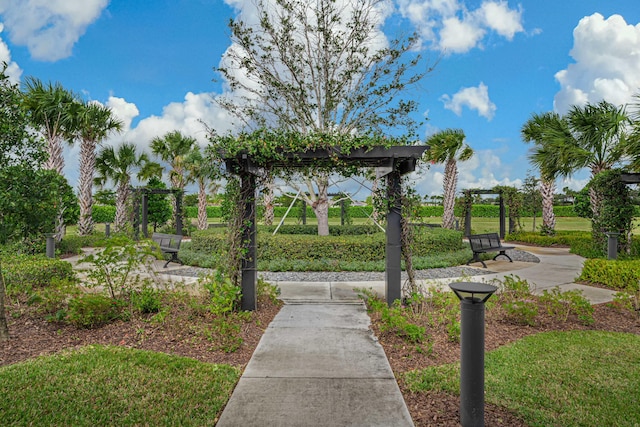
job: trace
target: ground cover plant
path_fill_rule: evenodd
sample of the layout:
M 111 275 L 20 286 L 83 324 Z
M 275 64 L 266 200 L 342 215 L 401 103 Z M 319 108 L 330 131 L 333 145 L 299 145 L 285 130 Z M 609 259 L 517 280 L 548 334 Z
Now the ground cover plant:
M 486 314 L 487 394 L 485 413 L 487 425 L 523 426 L 634 425 L 630 420 L 638 419 L 637 405 L 629 403 L 631 390 L 638 387 L 640 379 L 636 369 L 640 347 L 640 321 L 633 311 L 615 303 L 590 306 L 580 294 L 553 289 L 540 296 L 532 295 L 529 284 L 515 276 L 507 276 L 502 282 L 494 282 L 501 290 L 488 301 Z M 372 327 L 390 362 L 416 426 L 458 426 L 459 420 L 459 301 L 452 293 L 433 289 L 426 298 L 415 296 L 390 309 L 379 298 L 367 291 L 362 291 L 372 320 Z M 563 406 L 548 402 L 558 395 L 562 396 L 561 402 L 576 399 L 557 420 Z M 582 371 L 592 366 L 594 370 L 593 379 Z

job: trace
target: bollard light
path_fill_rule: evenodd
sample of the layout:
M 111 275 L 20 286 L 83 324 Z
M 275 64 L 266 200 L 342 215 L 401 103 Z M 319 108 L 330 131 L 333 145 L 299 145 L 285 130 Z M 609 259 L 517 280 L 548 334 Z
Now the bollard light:
M 484 379 L 485 315 L 485 303 L 497 289 L 497 287 L 486 283 L 470 282 L 456 282 L 449 285 L 461 302 L 461 338 L 460 403 L 460 422 L 463 427 L 484 427 Z
M 46 256 L 49 258 L 55 258 L 55 238 L 56 234 L 54 233 L 45 233 L 46 241 Z

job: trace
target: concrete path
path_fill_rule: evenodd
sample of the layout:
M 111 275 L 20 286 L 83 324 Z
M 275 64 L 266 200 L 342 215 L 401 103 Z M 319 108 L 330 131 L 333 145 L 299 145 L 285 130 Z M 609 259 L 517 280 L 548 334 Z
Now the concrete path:
M 353 292 L 347 298 L 325 299 L 323 294 L 322 303 L 286 304 L 266 330 L 217 424 L 218 427 L 241 426 L 398 426 L 414 426 L 385 354 L 369 328 L 370 321 L 363 304 L 353 299 Z

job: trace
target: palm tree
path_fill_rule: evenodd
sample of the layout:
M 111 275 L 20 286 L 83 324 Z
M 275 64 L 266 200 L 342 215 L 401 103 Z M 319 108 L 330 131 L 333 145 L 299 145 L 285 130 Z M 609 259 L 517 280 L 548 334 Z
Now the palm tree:
M 83 103 L 83 108 L 80 109 L 76 119 L 78 124 L 77 137 L 81 142 L 80 151 L 79 197 L 80 208 L 80 215 L 78 229 L 79 235 L 90 235 L 93 231 L 94 225 L 92 217 L 92 209 L 93 203 L 92 192 L 93 180 L 96 164 L 96 149 L 99 143 L 112 131 L 120 131 L 122 127 L 122 122 L 114 118 L 111 109 L 98 103 Z
M 126 213 L 126 208 L 131 192 L 131 178 L 135 169 L 139 169 L 138 177 L 141 178 L 144 172 L 144 167 L 149 161 L 146 153 L 142 153 L 138 154 L 135 145 L 130 143 L 123 143 L 116 149 L 110 146 L 102 148 L 96 159 L 96 164 L 97 176 L 95 179 L 95 183 L 100 186 L 104 186 L 108 181 L 112 181 L 116 186 L 116 211 L 114 225 L 117 232 L 125 231 L 127 222 Z
M 627 132 L 630 121 L 624 106 L 618 107 L 606 101 L 602 101 L 597 104 L 587 104 L 583 106 L 573 106 L 565 116 L 567 127 L 556 132 L 552 130 L 555 143 L 554 152 L 559 153 L 559 158 L 563 163 L 565 174 L 570 174 L 583 168 L 590 168 L 592 178 L 600 172 L 611 168 L 624 159 L 626 146 Z M 600 208 L 600 197 L 594 190 L 590 190 L 590 198 L 593 215 L 597 218 Z
M 29 77 L 25 81 L 24 106 L 28 113 L 33 126 L 41 133 L 46 142 L 48 157 L 44 167 L 52 170 L 63 176 L 64 162 L 62 140 L 72 141 L 76 123 L 74 117 L 80 106 L 77 97 L 57 83 L 50 83 L 45 84 L 37 78 Z M 63 204 L 61 201 L 54 224 L 55 239 L 60 242 L 64 233 L 64 211 Z
M 64 165 L 62 140 L 71 140 L 75 127 L 74 113 L 80 105 L 77 98 L 69 91 L 64 88 L 58 83 L 44 83 L 35 77 L 27 77 L 25 84 L 24 103 L 25 107 L 29 113 L 33 125 L 39 130 L 46 141 L 49 156 L 45 168 L 54 170 L 62 176 Z
M 556 221 L 553 207 L 555 188 L 555 180 L 562 170 L 561 166 L 556 162 L 561 158 L 555 153 L 549 150 L 555 145 L 551 135 L 560 135 L 560 129 L 566 129 L 566 122 L 563 123 L 562 117 L 556 113 L 550 112 L 540 114 L 533 114 L 529 120 L 524 124 L 521 130 L 522 139 L 526 142 L 533 142 L 534 146 L 529 157 L 531 161 L 540 171 L 540 191 L 542 198 L 542 217 L 543 221 L 542 228 L 545 233 L 550 234 L 554 234 Z M 557 129 L 552 133 L 551 129 Z
M 159 157 L 163 161 L 167 162 L 171 168 L 169 175 L 171 187 L 183 190 L 186 183 L 184 173 L 184 160 L 188 153 L 190 153 L 197 144 L 197 142 L 194 138 L 183 135 L 179 130 L 166 133 L 163 137 L 157 137 L 152 140 L 150 145 L 152 153 Z M 175 215 L 177 211 L 177 199 L 174 199 L 174 224 L 178 223 Z
M 444 195 L 443 204 L 444 209 L 442 226 L 453 230 L 455 222 L 454 208 L 458 174 L 457 161 L 465 161 L 471 158 L 474 153 L 472 148 L 464 143 L 465 137 L 464 131 L 460 129 L 446 129 L 435 134 L 429 137 L 426 143 L 430 148 L 425 152 L 425 160 L 435 163 L 445 163 L 443 186 Z
M 206 157 L 202 155 L 200 148 L 196 145 L 194 149 L 185 157 L 184 166 L 187 172 L 187 178 L 191 181 L 198 183 L 198 209 L 197 228 L 202 230 L 207 228 L 207 192 L 208 184 L 214 180 L 217 174 L 215 167 L 211 161 Z

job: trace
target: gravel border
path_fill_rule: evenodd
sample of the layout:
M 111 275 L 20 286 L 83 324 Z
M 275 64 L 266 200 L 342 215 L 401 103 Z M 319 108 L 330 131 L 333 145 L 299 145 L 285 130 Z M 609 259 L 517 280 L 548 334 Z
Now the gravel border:
M 364 281 L 385 281 L 385 272 L 276 272 L 262 271 L 257 274 L 267 281 L 288 281 L 295 282 L 299 281 L 312 282 L 341 282 Z M 453 266 L 455 267 L 436 268 L 416 271 L 416 279 L 421 280 L 481 275 L 496 273 L 488 269 L 465 266 Z M 185 267 L 177 269 L 167 270 L 164 274 L 192 277 L 197 277 L 204 276 L 213 270 L 209 269 L 196 267 Z M 539 258 L 534 255 L 527 252 L 515 249 L 505 251 L 514 261 L 518 261 L 536 263 L 540 262 Z M 406 273 L 402 272 L 402 279 L 406 279 Z

